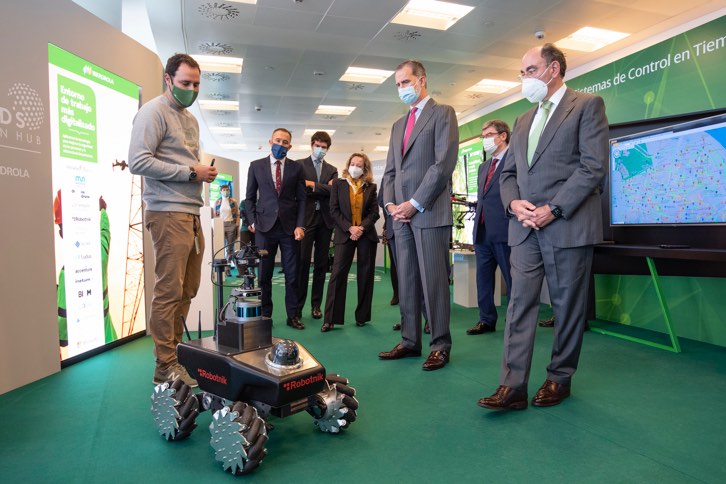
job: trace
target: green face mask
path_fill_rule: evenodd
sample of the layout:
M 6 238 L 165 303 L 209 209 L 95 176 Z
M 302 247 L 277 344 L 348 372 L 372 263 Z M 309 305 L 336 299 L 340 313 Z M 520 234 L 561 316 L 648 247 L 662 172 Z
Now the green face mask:
M 182 89 L 176 86 L 172 85 L 172 95 L 176 101 L 180 104 L 185 108 L 190 107 L 194 102 L 198 96 L 198 92 L 191 90 Z

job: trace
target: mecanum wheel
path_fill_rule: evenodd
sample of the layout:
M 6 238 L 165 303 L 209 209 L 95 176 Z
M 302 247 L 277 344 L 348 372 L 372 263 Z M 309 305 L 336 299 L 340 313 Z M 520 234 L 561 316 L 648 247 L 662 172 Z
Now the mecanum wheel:
M 233 405 L 224 407 L 213 414 L 213 420 L 209 427 L 211 435 L 210 445 L 215 449 L 215 458 L 222 463 L 224 470 L 236 475 L 247 474 L 256 468 L 268 453 L 264 446 L 268 438 L 264 420 L 258 416 L 257 410 L 249 404 L 237 401 Z
M 356 420 L 359 403 L 355 397 L 356 392 L 354 388 L 348 385 L 348 380 L 336 374 L 328 374 L 326 377 L 327 388 L 315 396 L 315 404 L 309 406 L 307 410 L 310 415 L 314 417 L 314 423 L 323 432 L 337 433 L 342 429 L 346 429 L 352 422 Z
M 199 402 L 189 386 L 179 378 L 155 386 L 151 399 L 152 401 L 151 412 L 160 434 L 165 440 L 176 441 L 186 439 L 196 427 L 196 419 L 199 413 Z

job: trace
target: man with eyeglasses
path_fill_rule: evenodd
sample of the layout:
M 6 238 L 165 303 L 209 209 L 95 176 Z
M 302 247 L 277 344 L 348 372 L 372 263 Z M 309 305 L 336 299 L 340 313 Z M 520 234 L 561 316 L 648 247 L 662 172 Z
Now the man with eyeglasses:
M 563 52 L 550 43 L 530 50 L 523 56 L 521 69 L 522 91 L 527 99 L 537 105 L 518 118 L 512 136 L 511 145 L 500 179 L 501 199 L 510 217 L 509 237 L 512 284 L 507 314 L 500 385 L 492 396 L 479 399 L 479 406 L 491 409 L 525 409 L 528 404 L 527 388 L 539 308 L 539 296 L 543 280 L 546 276 L 555 319 L 552 351 L 546 379 L 531 401 L 534 406 L 543 407 L 557 405 L 570 395 L 571 379 L 577 368 L 586 321 L 588 286 L 594 245 L 602 240 L 602 219 L 600 191 L 608 160 L 608 126 L 604 103 L 601 97 L 574 91 L 566 87 L 563 80 L 567 65 Z
M 477 205 L 473 233 L 474 246 L 476 261 L 476 277 L 479 320 L 475 326 L 465 331 L 469 336 L 495 332 L 498 317 L 494 299 L 496 268 L 500 268 L 508 290 L 511 290 L 510 263 L 510 249 L 507 236 L 509 220 L 502 205 L 499 184 L 500 175 L 507 156 L 510 133 L 510 127 L 502 120 L 492 120 L 484 123 L 482 130 L 483 150 L 489 157 L 488 161 L 480 165 L 478 175 Z
M 306 198 L 305 181 L 303 167 L 298 163 L 285 157 L 292 147 L 290 131 L 284 128 L 277 128 L 273 132 L 269 142 L 271 149 L 270 155 L 250 163 L 248 175 L 245 205 L 249 222 L 249 229 L 255 236 L 257 247 L 268 251 L 267 257 L 262 258 L 260 264 L 260 279 L 262 316 L 271 318 L 273 310 L 272 295 L 272 280 L 276 254 L 279 246 L 281 252 L 281 261 L 285 271 L 285 302 L 287 317 L 287 325 L 295 329 L 304 329 L 304 324 L 299 320 L 297 284 L 299 253 L 299 245 L 305 234 L 304 225 Z

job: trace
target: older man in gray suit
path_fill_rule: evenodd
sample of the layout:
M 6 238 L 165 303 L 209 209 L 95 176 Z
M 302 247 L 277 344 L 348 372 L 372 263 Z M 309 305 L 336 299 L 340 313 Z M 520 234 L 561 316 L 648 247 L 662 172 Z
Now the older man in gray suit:
M 450 304 L 448 269 L 448 252 L 451 228 L 453 222 L 449 187 L 458 152 L 458 128 L 453 107 L 436 103 L 427 93 L 427 78 L 424 66 L 419 61 L 407 60 L 396 67 L 395 78 L 401 100 L 410 106 L 410 111 L 392 126 L 386 167 L 383 178 L 384 207 L 393 218 L 399 278 L 400 306 L 402 317 L 402 341 L 390 351 L 380 353 L 379 357 L 386 360 L 422 355 L 421 293 L 424 297 L 431 330 L 430 353 L 422 368 L 429 371 L 442 368 L 450 361 L 451 337 L 449 328 Z
M 532 405 L 542 407 L 556 405 L 569 396 L 572 377 L 577 368 L 585 325 L 588 285 L 594 245 L 602 239 L 600 188 L 608 161 L 608 126 L 603 98 L 574 91 L 565 86 L 563 79 L 566 69 L 565 55 L 551 43 L 529 50 L 523 58 L 521 67 L 522 91 L 526 98 L 538 105 L 517 118 L 508 155 L 500 179 L 502 203 L 511 217 L 509 225 L 509 244 L 512 248 L 511 257 L 512 292 L 508 308 L 500 386 L 493 395 L 479 400 L 479 406 L 492 409 L 523 409 L 528 405 L 527 388 L 530 371 L 542 281 L 546 277 L 556 321 L 552 351 L 546 379 L 532 400 Z

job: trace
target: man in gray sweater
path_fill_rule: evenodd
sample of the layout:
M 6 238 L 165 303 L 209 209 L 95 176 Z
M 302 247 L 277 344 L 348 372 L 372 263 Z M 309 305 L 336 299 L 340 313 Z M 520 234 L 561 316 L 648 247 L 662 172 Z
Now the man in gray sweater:
M 152 237 L 155 259 L 155 283 L 149 322 L 149 327 L 155 346 L 156 367 L 153 382 L 157 384 L 179 377 L 194 388 L 198 384 L 176 360 L 176 345 L 182 341 L 183 326 L 192 300 L 200 285 L 204 240 L 199 217 L 200 209 L 204 204 L 202 196 L 202 182 L 213 182 L 217 175 L 216 167 L 199 164 L 199 129 L 197 119 L 186 110 L 196 99 L 199 89 L 201 71 L 197 61 L 185 54 L 176 54 L 167 60 L 164 79 L 167 90 L 141 107 L 134 120 L 129 151 L 129 166 L 131 173 L 144 176 L 143 200 L 145 207 L 144 215 L 145 225 Z

